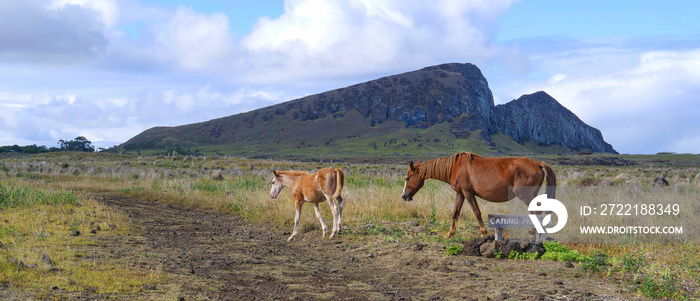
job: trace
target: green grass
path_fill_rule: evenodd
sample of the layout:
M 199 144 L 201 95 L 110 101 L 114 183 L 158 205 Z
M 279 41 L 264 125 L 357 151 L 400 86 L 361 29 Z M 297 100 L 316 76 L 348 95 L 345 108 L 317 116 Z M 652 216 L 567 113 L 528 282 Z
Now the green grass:
M 203 143 L 195 144 L 190 143 L 188 149 L 196 149 L 199 154 L 209 155 L 264 156 L 281 156 L 289 158 L 307 158 L 332 157 L 347 158 L 397 156 L 419 157 L 429 155 L 444 155 L 467 151 L 483 154 L 495 154 L 499 149 L 505 153 L 521 154 L 546 153 L 570 153 L 562 147 L 544 146 L 533 144 L 520 145 L 501 133 L 491 135 L 491 142 L 483 140 L 481 131 L 476 131 L 466 138 L 458 138 L 450 130 L 448 123 L 437 124 L 427 129 L 410 129 L 397 122 L 389 122 L 373 127 L 363 126 L 363 131 L 352 130 L 355 126 L 344 127 L 342 118 L 333 126 L 322 120 L 306 121 L 305 128 L 313 129 L 333 127 L 337 125 L 338 132 L 334 138 L 328 138 L 322 135 L 318 136 L 303 134 L 284 136 L 277 140 L 257 138 L 242 139 L 230 144 Z M 172 152 L 167 146 L 171 144 L 160 144 L 154 148 L 129 149 L 128 153 L 149 155 Z
M 88 259 L 85 255 L 88 249 L 95 245 L 97 236 L 69 236 L 74 231 L 89 233 L 91 223 L 101 224 L 106 229 L 108 224 L 118 225 L 118 229 L 103 230 L 98 236 L 124 235 L 132 231 L 126 217 L 90 199 L 86 199 L 73 192 L 54 189 L 31 180 L 19 178 L 0 178 L 0 197 L 3 221 L 0 225 L 0 281 L 15 290 L 36 292 L 39 297 L 51 287 L 55 286 L 68 292 L 81 292 L 89 289 L 101 294 L 129 294 L 139 292 L 144 284 L 156 284 L 160 278 L 160 271 L 136 268 L 118 258 Z M 39 260 L 44 254 L 49 256 L 54 263 L 48 264 Z
M 72 205 L 76 204 L 78 196 L 74 193 L 69 191 L 56 191 L 47 189 L 44 187 L 40 187 L 33 183 L 29 184 L 25 184 L 20 182 L 12 182 L 4 180 L 0 180 L 0 208 L 29 207 L 39 205 L 61 205 L 68 204 Z

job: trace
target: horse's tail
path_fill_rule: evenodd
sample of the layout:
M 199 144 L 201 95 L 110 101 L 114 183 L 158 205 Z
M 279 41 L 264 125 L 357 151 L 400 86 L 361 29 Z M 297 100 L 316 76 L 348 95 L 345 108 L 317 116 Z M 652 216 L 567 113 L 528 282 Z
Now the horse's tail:
M 547 164 L 543 162 L 542 162 L 540 166 L 540 167 L 546 174 L 546 179 L 547 183 L 546 192 L 548 198 L 555 198 L 556 184 L 556 176 L 554 172 L 551 167 Z
M 343 170 L 339 168 L 335 168 L 336 188 L 334 193 L 333 194 L 332 199 L 335 199 L 339 197 L 343 188 L 344 184 L 344 174 Z

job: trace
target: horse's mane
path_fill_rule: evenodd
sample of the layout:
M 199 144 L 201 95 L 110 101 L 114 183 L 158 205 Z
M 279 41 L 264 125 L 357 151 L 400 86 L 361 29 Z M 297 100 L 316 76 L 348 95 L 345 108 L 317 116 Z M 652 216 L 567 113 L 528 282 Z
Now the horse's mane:
M 277 171 L 278 174 L 293 177 L 299 177 L 304 175 L 309 174 L 309 172 L 303 171 Z
M 457 158 L 461 153 L 456 154 L 448 157 L 442 157 L 429 160 L 419 164 L 417 166 L 419 176 L 423 179 L 431 178 L 434 179 L 439 179 L 447 181 L 450 179 L 453 167 L 455 162 Z

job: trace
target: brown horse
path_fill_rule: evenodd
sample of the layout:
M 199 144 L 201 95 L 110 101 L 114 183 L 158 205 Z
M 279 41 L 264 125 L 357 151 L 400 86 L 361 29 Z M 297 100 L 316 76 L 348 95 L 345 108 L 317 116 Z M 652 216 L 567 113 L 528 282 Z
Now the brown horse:
M 549 198 L 555 198 L 556 182 L 556 177 L 550 166 L 542 162 L 538 162 L 528 158 L 502 157 L 484 157 L 471 153 L 464 152 L 448 157 L 442 157 L 415 164 L 411 160 L 402 197 L 406 201 L 411 201 L 413 197 L 423 185 L 426 179 L 436 179 L 448 183 L 456 192 L 455 206 L 452 217 L 452 225 L 447 235 L 450 236 L 454 235 L 458 218 L 465 198 L 469 203 L 478 222 L 482 236 L 486 236 L 488 232 L 484 225 L 479 207 L 476 200 L 475 195 L 490 202 L 506 202 L 515 195 L 527 205 L 537 194 L 545 178 L 546 172 L 547 187 L 546 192 Z
M 273 171 L 272 187 L 270 193 L 271 198 L 276 199 L 283 188 L 286 187 L 291 190 L 294 198 L 296 211 L 294 229 L 287 241 L 291 241 L 298 233 L 298 226 L 301 214 L 302 207 L 304 202 L 310 202 L 314 207 L 315 213 L 322 227 L 322 236 L 325 237 L 327 231 L 327 227 L 323 220 L 317 204 L 327 200 L 331 209 L 333 216 L 333 227 L 330 238 L 332 238 L 342 229 L 342 217 L 344 205 L 344 201 L 341 194 L 344 184 L 344 173 L 342 169 L 330 167 L 324 168 L 313 174 L 307 172 L 287 171 Z

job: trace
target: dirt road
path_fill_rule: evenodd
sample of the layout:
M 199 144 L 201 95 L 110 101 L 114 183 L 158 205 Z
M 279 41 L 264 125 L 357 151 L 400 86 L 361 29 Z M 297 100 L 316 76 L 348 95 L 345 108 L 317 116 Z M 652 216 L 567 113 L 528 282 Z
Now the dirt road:
M 145 288 L 136 296 L 102 296 L 91 294 L 70 297 L 90 299 L 105 297 L 121 299 L 184 300 L 498 300 L 573 300 L 619 300 L 633 298 L 614 284 L 590 278 L 577 267 L 568 268 L 560 262 L 486 259 L 461 255 L 448 256 L 442 245 L 388 241 L 377 236 L 340 237 L 335 239 L 321 239 L 319 230 L 302 233 L 292 242 L 287 243 L 285 229 L 255 225 L 237 217 L 175 207 L 152 201 L 112 196 L 98 196 L 101 201 L 128 214 L 139 229 L 139 235 L 100 240 L 97 246 L 102 252 L 125 258 L 133 258 L 134 264 L 162 269 L 165 275 L 163 284 Z

